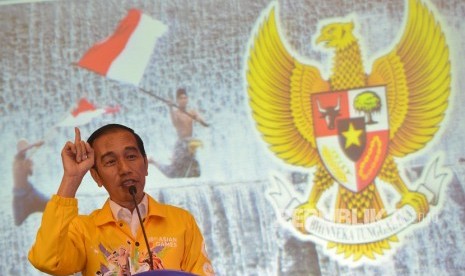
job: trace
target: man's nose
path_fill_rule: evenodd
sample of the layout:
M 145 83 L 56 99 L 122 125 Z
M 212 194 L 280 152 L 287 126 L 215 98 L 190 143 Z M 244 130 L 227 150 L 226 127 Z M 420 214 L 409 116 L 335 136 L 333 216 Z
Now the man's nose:
M 120 174 L 126 174 L 130 172 L 130 168 L 128 162 L 125 160 L 123 159 L 118 162 L 118 169 Z

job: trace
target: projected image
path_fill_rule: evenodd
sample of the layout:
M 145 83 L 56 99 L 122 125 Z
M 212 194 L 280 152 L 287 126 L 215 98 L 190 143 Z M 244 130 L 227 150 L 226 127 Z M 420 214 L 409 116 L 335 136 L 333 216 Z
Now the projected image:
M 457 275 L 465 273 L 464 231 L 465 225 L 465 144 L 462 138 L 465 128 L 460 106 L 465 103 L 463 74 L 465 2 L 457 0 L 297 1 L 134 0 L 130 1 L 51 0 L 47 1 L 0 1 L 1 41 L 0 107 L 1 173 L 4 188 L 0 194 L 2 260 L 0 275 L 46 275 L 31 264 L 52 264 L 52 260 L 64 260 L 51 265 L 56 273 L 82 275 L 133 275 L 151 270 L 175 269 L 205 275 L 401 275 L 422 274 Z M 145 186 L 123 195 L 140 202 L 148 236 L 144 238 L 137 218 L 130 208 L 127 222 L 114 210 L 112 189 L 97 170 L 100 163 L 87 160 L 95 153 L 84 146 L 68 155 L 65 146 L 87 140 L 94 131 L 107 124 L 121 124 L 134 130 L 144 142 L 145 154 L 136 170 L 144 176 Z M 70 203 L 83 215 L 110 210 L 108 223 L 115 226 L 108 238 L 98 221 L 93 235 L 78 230 L 83 226 L 73 216 L 70 233 L 75 244 L 67 254 L 38 253 L 46 235 L 38 229 L 62 218 L 50 219 L 48 202 L 69 202 L 62 198 L 63 176 L 69 175 L 69 157 L 78 164 L 89 164 Z M 175 217 L 190 227 L 187 237 L 160 222 L 148 223 L 164 204 L 183 208 Z M 120 132 L 116 131 L 119 140 L 107 145 L 121 145 Z M 96 146 L 95 155 L 102 152 L 102 146 Z

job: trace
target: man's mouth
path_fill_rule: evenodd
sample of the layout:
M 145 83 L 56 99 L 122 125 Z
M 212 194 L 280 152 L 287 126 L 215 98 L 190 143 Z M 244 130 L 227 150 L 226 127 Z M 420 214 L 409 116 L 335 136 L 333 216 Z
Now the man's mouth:
M 124 187 L 128 187 L 136 185 L 136 181 L 132 179 L 128 179 L 130 180 L 126 180 L 122 182 L 122 186 Z

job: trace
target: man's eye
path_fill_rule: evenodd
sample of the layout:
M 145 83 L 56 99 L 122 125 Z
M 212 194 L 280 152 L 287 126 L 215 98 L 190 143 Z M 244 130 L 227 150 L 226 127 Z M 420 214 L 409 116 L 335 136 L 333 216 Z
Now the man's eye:
M 107 166 L 111 166 L 115 164 L 115 160 L 109 160 L 105 162 L 104 165 Z
M 127 158 L 131 160 L 138 158 L 137 157 L 137 155 L 128 155 L 128 157 Z

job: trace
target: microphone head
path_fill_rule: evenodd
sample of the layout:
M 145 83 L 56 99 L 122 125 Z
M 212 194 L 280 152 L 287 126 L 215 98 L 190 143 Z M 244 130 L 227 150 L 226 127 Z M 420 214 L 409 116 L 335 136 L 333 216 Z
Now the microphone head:
M 131 195 L 135 195 L 137 192 L 137 190 L 135 186 L 130 186 L 129 188 L 129 192 Z

